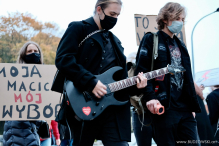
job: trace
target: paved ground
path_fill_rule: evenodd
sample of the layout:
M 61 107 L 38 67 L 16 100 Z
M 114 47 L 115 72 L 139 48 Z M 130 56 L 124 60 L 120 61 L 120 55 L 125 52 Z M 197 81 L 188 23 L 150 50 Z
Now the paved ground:
M 131 141 L 133 141 L 129 143 L 129 146 L 137 146 L 134 134 L 132 133 L 131 139 L 132 137 Z M 95 142 L 93 146 L 103 146 L 102 142 L 100 141 L 96 141 L 98 142 Z M 2 141 L 1 143 L 2 137 L 2 135 L 0 135 L 0 146 L 3 146 Z M 156 143 L 155 145 L 153 140 L 152 143 L 153 143 L 152 146 L 156 146 Z
M 137 144 L 135 138 L 134 133 L 132 133 L 131 138 L 131 143 L 130 141 L 129 146 L 137 146 Z M 100 141 L 96 141 L 98 142 L 95 142 L 93 146 L 103 146 L 102 142 Z M 152 145 L 150 146 L 157 146 L 154 141 L 152 141 Z

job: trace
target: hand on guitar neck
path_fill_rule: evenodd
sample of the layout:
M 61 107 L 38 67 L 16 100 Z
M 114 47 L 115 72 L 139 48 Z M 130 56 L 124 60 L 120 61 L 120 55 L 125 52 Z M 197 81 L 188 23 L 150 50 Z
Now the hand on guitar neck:
M 148 109 L 151 113 L 160 115 L 164 113 L 164 106 L 162 106 L 160 102 L 157 100 L 151 100 L 147 102 L 146 105 Z
M 107 94 L 107 88 L 99 79 L 95 87 L 92 92 L 97 98 L 101 98 L 102 97 L 106 94 Z M 143 75 L 143 72 L 142 72 L 140 73 L 139 73 L 137 77 L 138 77 L 137 80 L 137 85 L 136 85 L 138 89 L 139 89 L 143 88 L 147 86 L 147 77 L 146 79 Z
M 139 73 L 137 77 L 138 77 L 137 80 L 137 85 L 136 85 L 138 89 L 141 89 L 147 86 L 147 77 L 146 79 L 143 75 L 143 72 Z

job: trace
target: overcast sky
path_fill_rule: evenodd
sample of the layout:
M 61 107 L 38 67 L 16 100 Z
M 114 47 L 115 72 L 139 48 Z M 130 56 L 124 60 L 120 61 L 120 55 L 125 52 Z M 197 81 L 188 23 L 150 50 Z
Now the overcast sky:
M 72 21 L 79 21 L 87 18 L 93 16 L 94 7 L 97 0 L 0 0 L 0 15 L 7 15 L 7 12 L 29 12 L 39 20 L 43 22 L 49 21 L 57 23 L 63 32 L 65 31 L 68 25 Z M 219 68 L 219 49 L 218 45 L 219 39 L 219 11 L 207 17 L 200 22 L 197 26 L 194 33 L 194 43 L 195 65 L 195 72 L 197 72 L 213 68 Z M 125 55 L 127 56 L 131 53 L 137 51 L 138 47 L 136 43 L 136 39 L 134 18 L 134 14 L 157 15 L 161 7 L 170 1 L 166 0 L 123 0 L 123 5 L 121 15 L 119 16 L 117 25 L 111 31 L 121 40 L 122 44 L 125 49 Z M 197 21 L 204 16 L 216 10 L 219 6 L 219 0 L 176 0 L 171 2 L 177 2 L 181 4 L 187 8 L 187 15 L 185 27 L 186 32 L 186 36 L 187 46 L 190 53 L 191 51 L 191 33 L 194 26 Z

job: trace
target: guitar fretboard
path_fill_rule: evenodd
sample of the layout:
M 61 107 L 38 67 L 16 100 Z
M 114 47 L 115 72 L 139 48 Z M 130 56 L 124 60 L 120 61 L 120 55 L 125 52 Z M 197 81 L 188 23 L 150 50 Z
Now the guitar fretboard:
M 119 90 L 132 86 L 137 84 L 137 78 L 138 78 L 137 76 L 133 76 L 133 77 L 119 81 L 112 83 L 108 84 L 109 87 L 111 92 L 119 91 Z M 168 71 L 167 67 L 164 68 L 163 68 L 156 70 L 146 73 L 145 73 L 142 75 L 148 79 L 146 80 L 148 80 L 164 75 L 170 72 Z

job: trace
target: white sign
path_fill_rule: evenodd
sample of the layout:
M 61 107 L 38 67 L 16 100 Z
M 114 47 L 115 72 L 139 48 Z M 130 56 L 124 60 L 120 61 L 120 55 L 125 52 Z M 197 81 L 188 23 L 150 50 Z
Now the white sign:
M 158 16 L 154 15 L 149 15 L 135 14 L 134 17 L 135 17 L 135 21 L 136 35 L 137 45 L 139 46 L 142 39 L 144 35 L 148 32 L 154 32 L 154 33 L 158 31 L 157 27 L 156 18 Z M 175 35 L 186 44 L 185 28 L 183 25 L 182 31 L 181 31 L 177 34 Z
M 204 71 L 199 72 L 195 74 L 195 81 L 199 87 L 202 84 L 206 87 L 217 85 L 219 85 L 219 68 L 215 68 L 217 69 L 212 69 Z
M 45 65 L 23 64 L 18 64 L 0 63 L 0 121 L 11 120 L 54 120 L 60 108 L 60 94 L 50 91 L 52 83 L 56 70 L 55 65 Z

